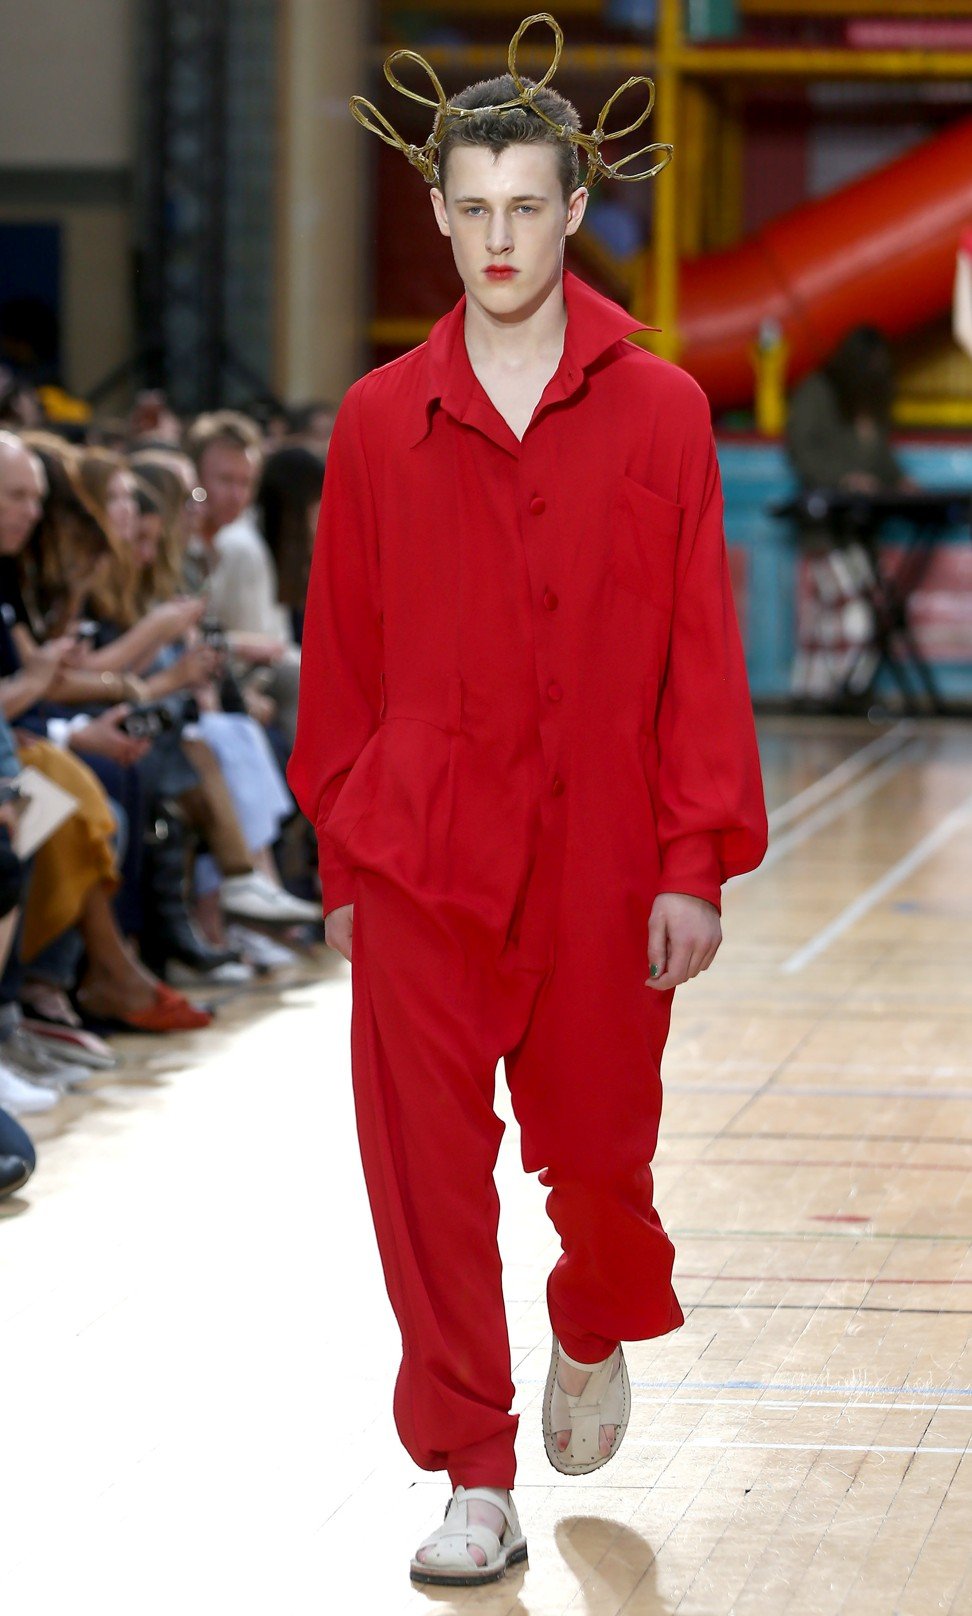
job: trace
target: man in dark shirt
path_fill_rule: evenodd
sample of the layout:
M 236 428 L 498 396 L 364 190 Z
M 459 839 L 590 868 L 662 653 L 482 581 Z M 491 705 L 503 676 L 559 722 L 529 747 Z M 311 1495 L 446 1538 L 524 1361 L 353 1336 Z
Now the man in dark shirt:
M 826 365 L 806 377 L 793 394 L 788 411 L 786 445 L 792 466 L 805 489 L 839 489 L 866 494 L 909 485 L 889 438 L 894 376 L 890 351 L 881 331 L 863 324 L 849 332 Z M 868 594 L 875 572 L 867 536 L 858 524 L 830 515 L 822 520 L 805 523 L 800 534 L 807 559 L 806 586 L 798 598 L 798 649 L 791 681 L 795 697 L 827 702 L 852 674 L 855 689 L 866 690 L 874 673 L 876 653 L 862 653 L 874 636 L 874 615 Z

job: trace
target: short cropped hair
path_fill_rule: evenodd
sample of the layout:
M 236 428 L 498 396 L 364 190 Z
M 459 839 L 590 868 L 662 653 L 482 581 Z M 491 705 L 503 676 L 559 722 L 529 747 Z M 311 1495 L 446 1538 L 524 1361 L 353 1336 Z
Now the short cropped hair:
M 501 151 L 514 144 L 547 143 L 557 151 L 558 167 L 565 203 L 579 184 L 579 158 L 576 144 L 560 135 L 525 105 L 502 112 L 485 111 L 479 116 L 449 120 L 439 146 L 438 159 L 440 188 L 444 191 L 448 154 L 458 145 L 489 147 L 497 157 Z M 512 76 L 508 74 L 469 86 L 451 99 L 451 104 L 468 109 L 491 107 L 516 98 L 518 91 Z M 545 88 L 536 95 L 534 103 L 557 124 L 576 130 L 582 126 L 579 114 L 571 102 L 553 90 Z M 522 77 L 523 86 L 533 87 L 535 81 Z
M 262 450 L 262 438 L 258 427 L 252 419 L 240 412 L 228 409 L 221 409 L 200 415 L 191 425 L 186 436 L 185 449 L 198 468 L 205 451 L 216 444 L 223 444 L 243 451 Z

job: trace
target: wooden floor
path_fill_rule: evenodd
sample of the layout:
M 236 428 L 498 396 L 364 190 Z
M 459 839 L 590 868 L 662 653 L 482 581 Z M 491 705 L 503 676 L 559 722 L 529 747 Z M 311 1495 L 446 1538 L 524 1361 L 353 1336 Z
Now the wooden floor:
M 550 1349 L 542 1286 L 556 1252 L 537 1183 L 520 1174 L 512 1126 L 502 1147 L 503 1245 L 521 1428 L 518 1503 L 530 1543 L 530 1566 L 473 1595 L 413 1591 L 406 1570 L 413 1544 L 442 1517 L 448 1489 L 412 1466 L 398 1447 L 389 1412 L 398 1341 L 385 1299 L 356 1156 L 347 1054 L 350 987 L 344 962 L 327 953 L 314 976 L 272 996 L 227 1007 L 216 1029 L 169 1046 L 130 1042 L 125 1077 L 65 1103 L 36 1129 L 42 1159 L 28 1192 L 0 1207 L 0 1344 L 3 1464 L 0 1485 L 0 1599 L 6 1611 L 57 1612 L 396 1616 L 428 1607 L 503 1616 L 737 1616 L 912 1616 L 972 1612 L 972 1255 L 972 730 L 946 724 L 915 729 L 778 720 L 761 726 L 774 840 L 765 868 L 727 893 L 725 952 L 708 976 L 680 991 L 669 1053 L 657 1184 L 660 1209 L 677 1247 L 676 1285 L 687 1319 L 679 1333 L 627 1350 L 636 1401 L 619 1460 L 585 1482 L 556 1477 L 542 1453 L 538 1407 Z

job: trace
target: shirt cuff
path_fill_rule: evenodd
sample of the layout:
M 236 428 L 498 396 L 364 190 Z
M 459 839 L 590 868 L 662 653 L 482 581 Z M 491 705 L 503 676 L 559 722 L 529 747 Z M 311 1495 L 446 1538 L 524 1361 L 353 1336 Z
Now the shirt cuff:
M 335 909 L 353 902 L 354 894 L 355 875 L 353 866 L 336 852 L 333 845 L 320 838 L 319 843 L 319 870 L 322 888 L 323 912 L 325 916 Z
M 717 838 L 712 834 L 701 832 L 678 837 L 671 842 L 664 851 L 658 887 L 658 892 L 675 892 L 700 898 L 710 903 L 721 913 L 721 896 L 722 872 L 717 850 Z
M 61 717 L 52 717 L 47 720 L 47 737 L 53 744 L 62 749 L 67 749 L 71 734 L 88 725 L 91 721 L 88 714 L 77 714 L 68 719 Z

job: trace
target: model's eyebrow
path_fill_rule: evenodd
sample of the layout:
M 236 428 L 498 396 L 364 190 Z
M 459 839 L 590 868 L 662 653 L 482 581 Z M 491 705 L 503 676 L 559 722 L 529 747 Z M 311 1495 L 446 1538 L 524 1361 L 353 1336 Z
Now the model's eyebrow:
M 545 196 L 531 194 L 516 196 L 510 199 L 515 203 L 528 202 L 545 202 L 549 199 Z M 456 199 L 457 205 L 461 204 L 470 203 L 482 204 L 487 202 L 487 198 L 472 196 L 464 196 Z

